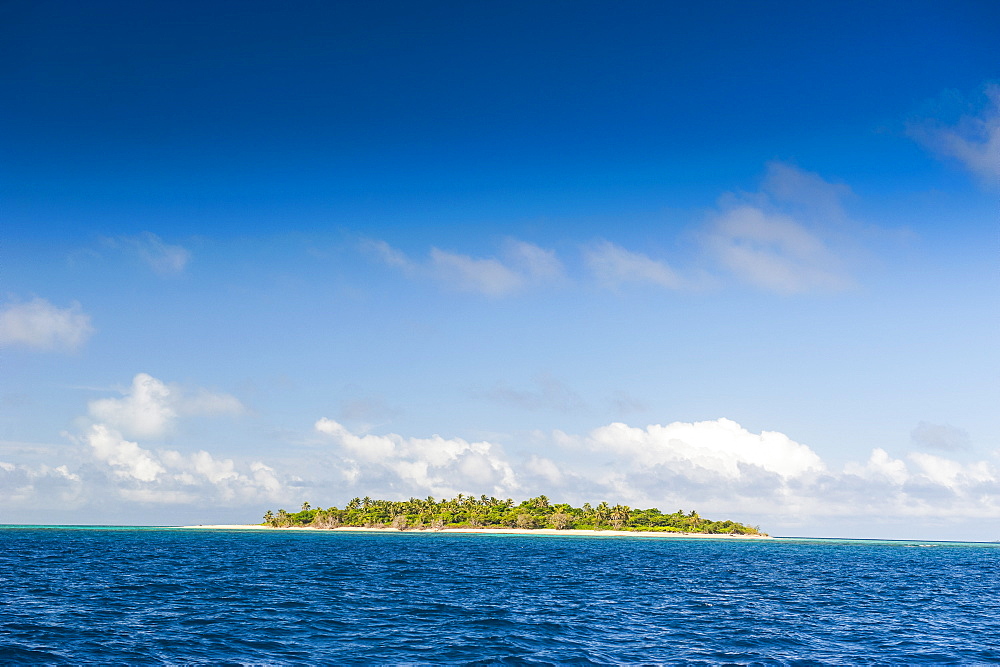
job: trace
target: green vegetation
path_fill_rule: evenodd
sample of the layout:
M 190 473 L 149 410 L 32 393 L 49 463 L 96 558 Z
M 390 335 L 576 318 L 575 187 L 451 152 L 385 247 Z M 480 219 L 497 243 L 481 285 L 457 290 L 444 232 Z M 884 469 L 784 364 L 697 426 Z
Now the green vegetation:
M 657 508 L 642 510 L 603 502 L 596 506 L 586 503 L 579 509 L 566 504 L 552 504 L 544 494 L 517 504 L 511 499 L 502 500 L 484 495 L 477 497 L 460 494 L 453 499 L 443 500 L 411 498 L 400 502 L 355 497 L 343 508 L 312 508 L 309 503 L 303 503 L 301 510 L 292 514 L 280 508 L 275 515 L 269 510 L 264 516 L 265 525 L 276 527 L 307 526 L 318 528 L 357 527 L 391 527 L 399 530 L 459 528 L 596 529 L 725 534 L 762 535 L 758 528 L 731 521 L 714 521 L 702 518 L 695 511 L 664 514 Z

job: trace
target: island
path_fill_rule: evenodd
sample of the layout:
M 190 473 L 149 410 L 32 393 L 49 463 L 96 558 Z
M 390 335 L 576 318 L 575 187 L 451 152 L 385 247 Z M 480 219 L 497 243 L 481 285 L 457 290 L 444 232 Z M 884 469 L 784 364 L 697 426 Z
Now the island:
M 314 508 L 306 501 L 296 513 L 278 509 L 276 513 L 269 510 L 264 514 L 262 527 L 279 528 L 294 528 L 415 531 L 420 530 L 468 532 L 474 531 L 509 532 L 568 533 L 641 534 L 646 535 L 770 537 L 757 526 L 750 526 L 730 520 L 715 521 L 701 517 L 696 511 L 664 513 L 657 509 L 635 509 L 619 504 L 611 506 L 605 501 L 595 505 L 586 502 L 578 508 L 565 503 L 551 503 L 545 494 L 516 503 L 513 499 L 458 494 L 455 498 L 436 500 L 432 497 L 399 501 L 355 497 L 343 507 Z

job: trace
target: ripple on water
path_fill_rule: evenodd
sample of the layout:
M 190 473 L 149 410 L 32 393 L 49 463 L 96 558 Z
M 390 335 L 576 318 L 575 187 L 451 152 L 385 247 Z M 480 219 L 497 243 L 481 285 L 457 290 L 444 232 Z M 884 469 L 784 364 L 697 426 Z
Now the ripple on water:
M 0 529 L 0 661 L 18 663 L 114 662 L 273 663 L 312 662 L 365 663 L 444 662 L 480 664 L 698 662 L 1000 662 L 1000 599 L 1000 549 L 992 546 L 909 548 L 897 544 L 610 539 L 559 540 L 504 536 L 134 530 Z

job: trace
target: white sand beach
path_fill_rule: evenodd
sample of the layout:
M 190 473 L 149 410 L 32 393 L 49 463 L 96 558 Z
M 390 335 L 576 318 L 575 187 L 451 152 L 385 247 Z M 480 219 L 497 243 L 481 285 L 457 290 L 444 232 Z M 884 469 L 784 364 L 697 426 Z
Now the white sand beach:
M 322 529 L 305 526 L 287 527 L 276 528 L 259 524 L 215 524 L 211 525 L 180 526 L 187 529 L 240 530 L 303 531 L 334 532 L 390 532 L 425 533 L 486 534 L 546 536 L 559 537 L 644 537 L 667 538 L 728 539 L 747 540 L 774 539 L 767 535 L 744 535 L 668 532 L 573 529 L 564 530 L 550 529 L 482 528 L 408 529 L 403 531 L 393 528 L 369 528 L 344 526 L 331 529 Z

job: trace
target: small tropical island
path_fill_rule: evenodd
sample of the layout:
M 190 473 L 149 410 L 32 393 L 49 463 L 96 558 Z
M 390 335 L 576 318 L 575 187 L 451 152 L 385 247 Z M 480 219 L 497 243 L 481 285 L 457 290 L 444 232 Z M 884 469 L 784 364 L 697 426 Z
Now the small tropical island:
M 769 537 L 756 526 L 750 526 L 730 520 L 717 521 L 703 518 L 696 511 L 664 513 L 657 509 L 635 509 L 619 504 L 611 506 L 604 502 L 594 505 L 587 503 L 578 508 L 565 503 L 552 503 L 544 494 L 518 503 L 511 499 L 498 499 L 493 497 L 458 494 L 455 498 L 438 500 L 432 497 L 399 501 L 355 497 L 343 507 L 314 508 L 307 502 L 303 503 L 300 510 L 292 513 L 280 508 L 276 513 L 269 510 L 264 514 L 262 527 L 288 528 L 398 530 L 529 532 L 575 531 L 656 534 L 668 535 Z

